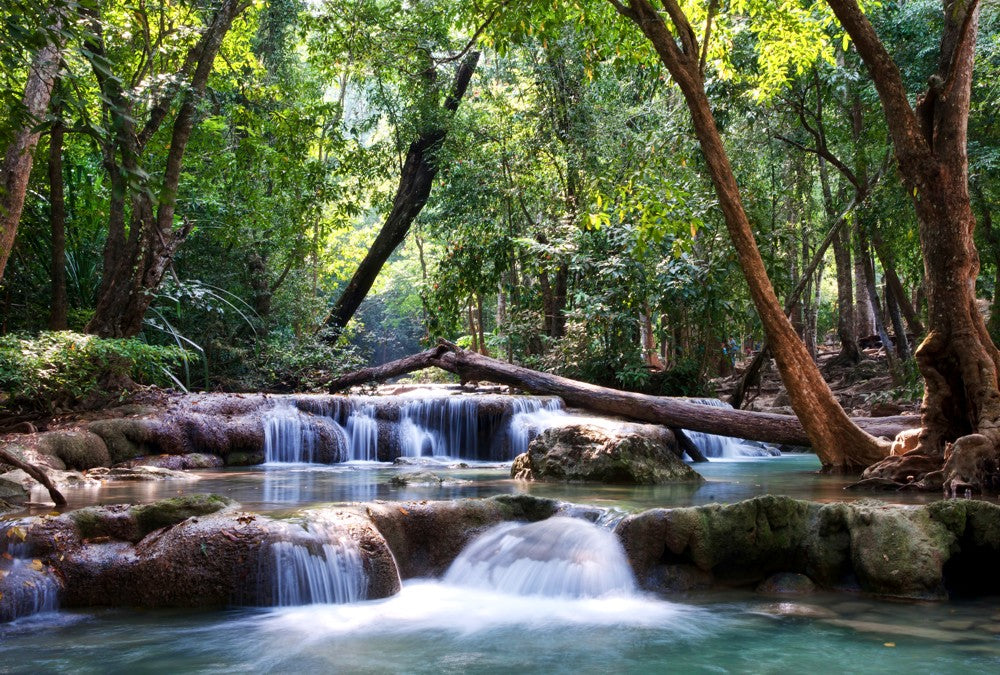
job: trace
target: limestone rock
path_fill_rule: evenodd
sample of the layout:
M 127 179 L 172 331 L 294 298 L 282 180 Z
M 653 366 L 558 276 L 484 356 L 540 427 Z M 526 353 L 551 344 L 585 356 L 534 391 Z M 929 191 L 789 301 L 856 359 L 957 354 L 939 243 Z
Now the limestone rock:
M 648 425 L 628 425 L 619 430 L 588 424 L 557 427 L 546 430 L 532 441 L 527 452 L 515 459 L 511 472 L 512 477 L 530 480 L 556 480 L 635 484 L 655 484 L 673 482 L 700 482 L 704 479 L 677 456 L 673 446 L 675 442 L 668 430 Z M 656 432 L 646 429 L 639 431 L 637 427 L 652 427 Z
M 813 592 L 816 587 L 812 580 L 806 575 L 795 573 L 778 573 L 767 578 L 757 586 L 756 592 L 769 595 L 805 595 Z

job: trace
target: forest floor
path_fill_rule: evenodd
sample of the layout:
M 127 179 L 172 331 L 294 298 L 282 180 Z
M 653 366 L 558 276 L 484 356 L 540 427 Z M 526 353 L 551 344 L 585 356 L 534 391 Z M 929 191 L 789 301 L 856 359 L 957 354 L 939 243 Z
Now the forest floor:
M 841 405 L 853 417 L 881 417 L 904 414 L 918 414 L 922 392 L 919 379 L 914 382 L 907 381 L 905 375 L 894 380 L 883 348 L 864 349 L 864 360 L 854 365 L 838 365 L 833 362 L 839 351 L 838 345 L 820 345 L 818 361 L 821 372 Z M 743 408 L 749 410 L 793 414 L 785 388 L 781 381 L 772 359 L 764 368 L 759 386 L 749 388 Z M 736 384 L 754 355 L 750 354 L 744 359 L 737 361 L 733 375 L 712 379 L 711 385 L 719 398 L 728 400 Z

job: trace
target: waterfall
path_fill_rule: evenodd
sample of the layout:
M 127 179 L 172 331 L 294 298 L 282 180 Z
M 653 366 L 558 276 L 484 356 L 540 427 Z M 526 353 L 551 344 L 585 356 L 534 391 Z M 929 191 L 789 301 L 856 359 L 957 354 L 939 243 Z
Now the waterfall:
M 333 420 L 325 417 L 317 417 L 299 410 L 293 401 L 279 400 L 264 415 L 264 447 L 265 463 L 327 463 L 341 461 L 346 454 L 349 445 L 346 431 Z
M 706 433 L 691 431 L 684 431 L 690 440 L 699 448 L 706 457 L 713 458 L 755 457 L 776 456 L 781 453 L 775 448 L 758 442 Z M 731 405 L 718 399 L 704 398 L 690 398 L 688 402 L 714 407 L 732 409 Z
M 307 523 L 301 531 L 291 531 L 289 540 L 278 541 L 265 548 L 262 566 L 268 582 L 265 586 L 270 588 L 270 602 L 266 603 L 272 606 L 294 606 L 312 604 L 344 604 L 366 599 L 367 580 L 359 547 L 343 531 L 321 521 Z
M 553 517 L 543 521 L 527 524 L 505 523 L 492 528 L 472 542 L 456 559 L 444 577 L 445 583 L 494 590 L 517 595 L 581 598 L 597 597 L 611 594 L 626 595 L 635 591 L 635 579 L 620 542 L 611 531 L 580 519 L 561 517 Z
M 522 397 L 516 399 L 513 403 L 513 412 L 508 429 L 508 435 L 511 458 L 526 452 L 531 441 L 540 433 L 546 429 L 568 423 L 573 418 L 564 410 L 560 399 L 554 398 L 543 401 L 541 399 Z
M 29 547 L 21 539 L 17 532 L 23 533 L 24 523 L 16 522 L 0 531 L 0 623 L 39 613 L 58 610 L 60 586 L 39 560 L 30 559 Z
M 375 406 L 368 403 L 354 407 L 348 416 L 345 429 L 348 443 L 349 460 L 356 461 L 378 461 L 378 425 L 375 415 Z
M 475 455 L 478 435 L 478 400 L 474 397 L 452 396 L 408 401 L 402 408 L 399 426 L 400 444 L 403 456 L 412 457 L 432 456 L 471 457 Z

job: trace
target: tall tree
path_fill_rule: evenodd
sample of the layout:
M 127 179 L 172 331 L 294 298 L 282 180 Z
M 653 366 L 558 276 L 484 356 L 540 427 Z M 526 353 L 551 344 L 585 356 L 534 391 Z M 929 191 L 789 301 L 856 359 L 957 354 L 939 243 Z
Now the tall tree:
M 615 0 L 609 0 L 621 14 L 635 23 L 650 42 L 684 95 L 727 227 L 792 405 L 825 468 L 829 470 L 846 470 L 862 468 L 886 456 L 887 447 L 855 425 L 836 400 L 778 302 L 741 200 L 738 186 L 712 112 L 705 88 L 703 50 L 688 18 L 676 0 L 662 0 L 665 11 L 676 38 L 662 16 L 648 0 L 629 0 L 627 5 Z M 708 38 L 711 22 L 711 12 L 704 38 Z
M 929 486 L 942 484 L 953 493 L 967 489 L 1000 490 L 998 446 L 1000 442 L 1000 356 L 976 304 L 975 285 L 980 265 L 973 235 L 976 224 L 969 197 L 967 135 L 979 10 L 979 0 L 944 0 L 942 36 L 937 66 L 916 106 L 912 107 L 899 69 L 856 0 L 826 0 L 853 41 L 874 82 L 893 143 L 899 171 L 918 218 L 928 304 L 928 335 L 915 353 L 925 384 L 919 447 L 907 456 L 888 458 L 868 472 L 905 481 L 908 475 Z
M 66 216 L 62 160 L 65 128 L 61 116 L 62 109 L 58 102 L 52 107 L 55 118 L 50 133 L 49 161 L 48 167 L 51 241 L 51 281 L 52 295 L 49 322 L 49 329 L 54 330 L 65 330 L 67 326 L 67 311 L 66 262 L 65 258 L 66 242 Z
M 41 134 L 40 124 L 48 109 L 55 81 L 60 67 L 63 42 L 62 31 L 65 18 L 65 7 L 52 6 L 46 14 L 50 22 L 43 34 L 43 43 L 34 56 L 28 72 L 22 103 L 21 121 L 6 150 L 0 168 L 0 281 L 2 281 L 7 262 L 12 250 L 21 216 L 33 161 L 34 150 Z
M 137 106 L 126 97 L 121 81 L 109 72 L 109 61 L 98 10 L 89 10 L 92 34 L 86 45 L 102 94 L 106 116 L 113 126 L 113 136 L 103 142 L 104 163 L 112 179 L 112 201 L 109 211 L 109 228 L 104 254 L 104 274 L 95 312 L 85 331 L 107 337 L 125 337 L 137 334 L 153 297 L 177 249 L 191 231 L 190 223 L 175 225 L 176 200 L 185 151 L 196 121 L 197 107 L 203 96 L 219 49 L 236 16 L 250 5 L 246 0 L 222 0 L 211 16 L 199 39 L 188 51 L 173 84 L 166 87 L 152 104 L 145 126 L 138 128 L 136 122 Z M 181 100 L 173 123 L 161 181 L 156 190 L 139 164 L 149 141 L 169 115 L 173 101 L 179 95 Z M 126 228 L 126 193 L 131 195 L 131 218 Z M 131 181 L 143 183 L 138 189 L 128 189 Z

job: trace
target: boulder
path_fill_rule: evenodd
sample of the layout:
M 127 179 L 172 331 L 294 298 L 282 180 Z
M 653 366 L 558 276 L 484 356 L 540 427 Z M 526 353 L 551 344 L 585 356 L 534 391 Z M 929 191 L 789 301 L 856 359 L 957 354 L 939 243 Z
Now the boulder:
M 512 477 L 524 480 L 553 480 L 635 484 L 656 484 L 674 482 L 700 482 L 704 479 L 678 457 L 673 436 L 668 430 L 650 425 L 623 425 L 617 428 L 588 424 L 548 428 L 534 439 L 526 452 L 516 458 L 511 469 Z
M 9 504 L 22 504 L 29 499 L 30 494 L 27 488 L 18 480 L 12 480 L 5 478 L 6 474 L 0 476 L 0 500 Z
M 38 435 L 37 448 L 39 452 L 58 458 L 64 464 L 65 468 L 83 470 L 101 466 L 110 466 L 111 458 L 107 447 L 102 438 L 96 434 L 86 430 L 49 431 Z
M 394 487 L 420 486 L 443 487 L 465 484 L 471 482 L 466 480 L 443 477 L 433 473 L 425 471 L 419 471 L 417 472 L 408 472 L 398 474 L 389 479 L 388 484 Z
M 197 477 L 180 471 L 152 466 L 136 466 L 132 467 L 116 467 L 112 468 L 100 467 L 88 471 L 86 475 L 90 478 L 103 481 L 150 481 L 173 480 L 197 480 Z
M 769 577 L 759 584 L 756 589 L 758 593 L 769 595 L 804 595 L 812 593 L 816 588 L 814 583 L 807 575 L 795 573 L 778 573 Z
M 509 520 L 532 521 L 542 520 L 556 514 L 560 506 L 557 501 L 523 495 L 453 501 L 378 503 L 357 506 L 357 511 L 371 520 L 385 538 L 399 566 L 402 579 L 441 575 L 471 540 L 493 525 Z
M 158 455 L 137 457 L 118 464 L 113 468 L 130 468 L 143 466 L 174 470 L 175 471 L 197 469 L 205 469 L 222 467 L 225 463 L 222 458 L 214 454 L 196 453 L 189 453 L 181 455 L 168 455 L 164 454 Z

